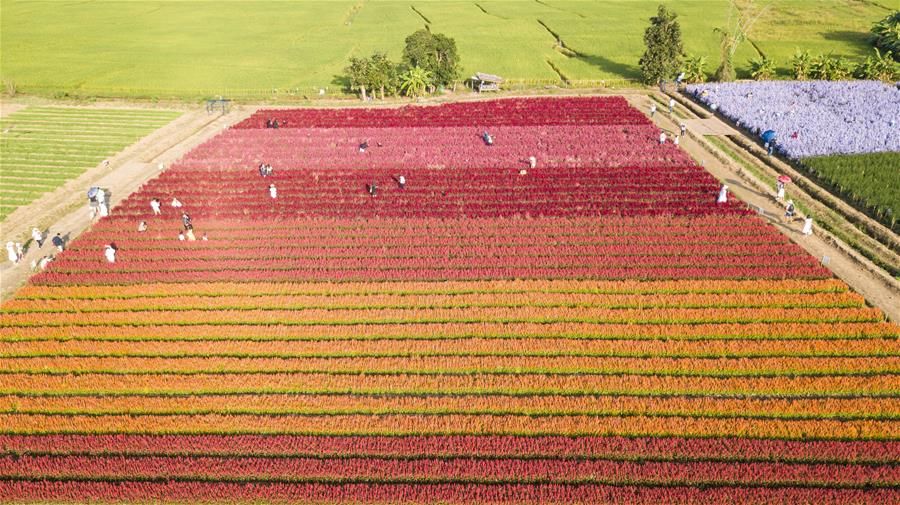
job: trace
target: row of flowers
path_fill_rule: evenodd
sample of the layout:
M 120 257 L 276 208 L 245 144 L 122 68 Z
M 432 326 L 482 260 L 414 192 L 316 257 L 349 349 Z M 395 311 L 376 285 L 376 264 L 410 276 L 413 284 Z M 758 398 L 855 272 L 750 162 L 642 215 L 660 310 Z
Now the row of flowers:
M 881 356 L 896 352 L 896 345 L 878 338 L 852 339 L 834 337 L 818 339 L 795 340 L 745 339 L 736 340 L 696 339 L 689 340 L 576 338 L 559 338 L 549 337 L 421 339 L 402 338 L 359 340 L 351 337 L 343 339 L 325 338 L 310 340 L 239 340 L 235 339 L 162 341 L 152 334 L 142 339 L 108 341 L 102 340 L 62 340 L 22 341 L 0 340 L 0 356 L 62 355 L 66 356 L 99 355 L 222 355 L 245 356 L 303 355 L 370 354 L 460 354 L 464 353 L 525 354 L 602 354 L 624 356 L 719 357 L 756 356 Z M 434 337 L 441 336 L 437 330 Z
M 0 411 L 8 413 L 125 414 L 188 414 L 209 413 L 232 414 L 350 414 L 354 413 L 491 414 L 504 413 L 546 415 L 616 415 L 683 416 L 720 418 L 739 417 L 784 419 L 833 418 L 846 420 L 865 419 L 895 419 L 900 399 L 857 397 L 806 398 L 800 397 L 774 398 L 735 398 L 670 396 L 536 395 L 367 395 L 267 394 L 261 393 L 240 395 L 134 396 L 52 396 L 24 397 L 0 396 Z
M 493 338 L 511 338 L 516 337 L 585 339 L 589 338 L 612 339 L 730 340 L 805 339 L 864 339 L 900 337 L 900 329 L 892 322 L 770 322 L 652 324 L 573 322 L 482 322 L 424 323 L 405 322 L 401 324 L 353 325 L 317 324 L 275 326 L 263 323 L 234 325 L 204 324 L 181 325 L 166 323 L 136 326 L 122 325 L 0 326 L 0 338 L 26 341 L 47 340 L 118 340 L 129 341 L 149 339 L 183 341 L 222 340 L 251 341 L 301 341 L 326 339 L 363 340 L 391 339 L 441 340 L 478 337 Z
M 807 294 L 783 293 L 638 294 L 629 295 L 553 293 L 508 294 L 482 293 L 451 295 L 337 295 L 326 297 L 314 295 L 205 296 L 180 296 L 121 299 L 99 299 L 77 300 L 66 299 L 42 300 L 13 299 L 4 304 L 0 314 L 34 312 L 98 312 L 168 310 L 215 310 L 340 309 L 376 309 L 393 308 L 412 309 L 502 307 L 551 307 L 640 308 L 645 309 L 670 308 L 844 308 L 865 306 L 865 300 L 858 294 L 847 292 Z
M 224 270 L 220 268 L 195 269 L 180 271 L 164 270 L 122 272 L 111 266 L 93 267 L 88 271 L 73 273 L 45 272 L 31 277 L 31 282 L 38 285 L 112 285 L 169 282 L 293 282 L 320 281 L 347 282 L 382 281 L 451 281 L 497 279 L 596 279 L 600 280 L 623 279 L 669 280 L 680 279 L 758 279 L 762 280 L 781 279 L 825 279 L 831 277 L 831 273 L 821 266 L 727 266 L 717 265 L 706 267 L 674 266 L 586 267 L 527 267 L 437 268 L 429 267 L 382 269 L 374 270 L 370 268 L 328 270 L 320 267 L 301 270 L 292 266 L 285 266 L 283 270 L 265 270 L 243 263 L 240 269 Z
M 334 479 L 413 480 L 418 481 L 465 479 L 506 482 L 511 481 L 540 481 L 667 484 L 674 482 L 687 484 L 721 482 L 759 485 L 813 483 L 821 485 L 840 484 L 895 485 L 900 479 L 900 469 L 895 465 L 832 465 L 767 463 L 647 462 L 543 459 L 539 460 L 459 458 L 455 459 L 311 458 L 216 457 L 212 456 L 174 457 L 150 456 L 23 456 L 18 458 L 0 457 L 0 475 L 7 477 L 68 478 L 204 478 L 216 480 L 263 480 L 276 479 L 305 481 L 313 479 Z
M 631 415 L 621 416 L 487 414 L 483 415 L 450 414 L 432 415 L 410 414 L 366 414 L 338 415 L 267 415 L 209 414 L 187 415 L 96 415 L 0 414 L 0 422 L 7 434 L 120 433 L 165 434 L 299 434 L 322 435 L 442 435 L 475 434 L 541 435 L 549 433 L 563 435 L 686 436 L 733 436 L 798 439 L 852 439 L 867 440 L 896 439 L 900 433 L 900 427 L 895 421 L 863 420 L 846 421 L 834 419 L 782 419 L 670 417 Z
M 605 458 L 628 460 L 669 460 L 756 461 L 862 463 L 891 463 L 900 453 L 900 441 L 797 441 L 769 439 L 587 436 L 583 437 L 551 436 L 408 436 L 394 437 L 372 436 L 206 435 L 171 436 L 167 435 L 46 435 L 22 436 L 0 434 L 0 451 L 18 454 L 61 454 L 208 455 L 243 455 L 345 457 L 349 456 L 432 457 L 550 457 L 580 459 Z
M 449 103 L 433 106 L 407 106 L 399 108 L 267 109 L 260 110 L 233 128 L 263 129 L 267 120 L 276 119 L 282 128 L 305 127 L 344 127 L 353 126 L 384 127 L 425 125 L 429 126 L 478 125 L 601 124 L 647 124 L 647 119 L 635 109 L 629 106 L 623 97 L 593 97 L 516 98 L 500 100 Z
M 351 483 L 221 482 L 182 482 L 171 480 L 148 481 L 122 480 L 113 481 L 37 480 L 0 480 L 0 499 L 22 501 L 57 502 L 62 500 L 78 502 L 99 501 L 109 502 L 142 501 L 210 503 L 231 503 L 246 502 L 379 504 L 388 503 L 445 503 L 449 504 L 510 503 L 526 505 L 631 503 L 637 505 L 727 503 L 732 502 L 748 504 L 779 503 L 813 503 L 821 505 L 842 505 L 848 503 L 880 505 L 894 501 L 897 492 L 892 488 L 779 486 L 775 487 L 745 485 L 693 486 L 674 483 L 663 486 L 584 484 L 526 483 L 492 484 L 472 482 L 452 483 L 400 483 L 370 482 Z
M 16 300 L 39 299 L 94 299 L 113 298 L 117 299 L 180 296 L 288 296 L 419 295 L 512 294 L 534 293 L 561 294 L 629 295 L 631 294 L 664 295 L 719 293 L 723 294 L 742 293 L 769 294 L 790 293 L 794 294 L 843 293 L 849 292 L 849 287 L 837 278 L 816 280 L 714 280 L 654 281 L 524 280 L 502 280 L 438 283 L 430 282 L 364 283 L 205 283 L 147 284 L 140 286 L 44 286 L 26 285 L 17 292 Z

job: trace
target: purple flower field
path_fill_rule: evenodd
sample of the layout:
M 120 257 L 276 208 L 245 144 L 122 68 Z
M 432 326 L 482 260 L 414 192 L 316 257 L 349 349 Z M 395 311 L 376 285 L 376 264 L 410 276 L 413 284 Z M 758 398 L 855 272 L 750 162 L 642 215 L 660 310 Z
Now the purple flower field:
M 775 130 L 777 136 L 776 150 L 792 158 L 837 154 L 849 154 L 900 151 L 900 91 L 894 86 L 875 81 L 761 81 L 741 83 L 709 83 L 688 86 L 687 90 L 709 107 L 716 105 L 718 111 L 739 125 L 753 131 Z

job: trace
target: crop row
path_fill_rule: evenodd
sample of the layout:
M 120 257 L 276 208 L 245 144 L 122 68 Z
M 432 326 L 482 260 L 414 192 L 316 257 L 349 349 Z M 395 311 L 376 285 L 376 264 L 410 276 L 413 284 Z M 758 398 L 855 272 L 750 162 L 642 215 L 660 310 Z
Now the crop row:
M 91 312 L 210 310 L 339 309 L 378 309 L 395 308 L 406 309 L 511 307 L 600 308 L 640 308 L 645 309 L 676 308 L 844 308 L 865 306 L 865 300 L 854 292 L 803 294 L 790 293 L 760 294 L 755 293 L 614 295 L 557 293 L 486 294 L 430 295 L 336 295 L 328 297 L 313 295 L 263 295 L 257 296 L 223 295 L 214 297 L 196 296 L 182 296 L 118 299 L 65 300 L 12 300 L 3 305 L 1 314 L 33 312 Z
M 508 481 L 512 475 L 516 480 L 533 481 L 624 483 L 640 482 L 646 484 L 727 482 L 737 484 L 794 484 L 802 482 L 821 484 L 866 484 L 874 486 L 897 485 L 900 481 L 900 469 L 895 465 L 837 465 L 758 463 L 666 462 L 633 462 L 586 460 L 434 459 L 399 460 L 364 458 L 321 459 L 317 458 L 281 458 L 196 456 L 190 457 L 130 456 L 25 456 L 17 458 L 0 457 L 0 478 L 132 478 L 183 478 L 223 480 L 254 480 L 373 479 L 429 481 L 463 480 Z
M 396 437 L 360 436 L 208 435 L 180 436 L 154 435 L 40 435 L 24 436 L 0 434 L 0 454 L 69 455 L 162 455 L 175 456 L 228 455 L 281 457 L 298 456 L 334 458 L 368 455 L 381 458 L 413 459 L 418 457 L 443 458 L 508 458 L 535 459 L 548 458 L 655 461 L 688 461 L 693 459 L 706 461 L 795 462 L 884 463 L 896 458 L 900 450 L 900 441 L 795 441 L 771 439 L 588 436 L 584 437 L 544 436 L 523 437 L 507 436 L 410 436 Z
M 425 414 L 460 413 L 474 414 L 501 413 L 544 415 L 576 414 L 593 415 L 610 415 L 641 414 L 651 416 L 735 417 L 786 419 L 816 418 L 900 420 L 900 398 L 848 397 L 807 398 L 800 397 L 748 398 L 694 396 L 541 395 L 320 395 L 312 394 L 261 394 L 162 396 L 26 396 L 0 395 L 0 413 L 110 414 L 190 414 L 207 413 L 236 414 L 240 413 L 269 414 L 421 413 Z
M 598 504 L 609 503 L 656 504 L 737 503 L 752 504 L 775 503 L 812 503 L 823 505 L 854 503 L 883 505 L 897 499 L 897 492 L 891 488 L 782 486 L 731 485 L 724 483 L 703 486 L 673 483 L 666 485 L 604 484 L 522 483 L 493 484 L 476 482 L 419 483 L 415 482 L 316 482 L 302 483 L 280 482 L 235 482 L 179 481 L 162 479 L 157 481 L 123 480 L 112 481 L 46 480 L 16 480 L 0 481 L 0 499 L 52 502 L 65 501 L 84 502 L 101 500 L 107 502 L 139 501 L 216 503 L 271 502 L 334 503 L 446 503 L 461 504 L 484 503 L 549 504 Z
M 831 276 L 823 266 L 779 267 L 761 266 L 755 267 L 737 266 L 699 267 L 685 266 L 671 267 L 640 266 L 634 267 L 533 267 L 511 268 L 506 267 L 480 268 L 414 268 L 392 269 L 385 267 L 378 270 L 367 268 L 329 270 L 321 268 L 301 270 L 286 264 L 280 270 L 270 270 L 243 268 L 230 270 L 218 269 L 172 271 L 168 270 L 120 272 L 107 265 L 99 265 L 96 269 L 74 273 L 43 272 L 33 277 L 31 283 L 39 285 L 115 285 L 169 282 L 297 282 L 320 281 L 347 282 L 382 281 L 418 281 L 510 279 L 596 279 L 601 280 L 624 279 L 668 280 L 681 279 L 823 279 Z
M 726 308 L 663 308 L 647 311 L 638 308 L 608 309 L 597 307 L 552 308 L 536 307 L 513 308 L 486 307 L 480 308 L 416 309 L 375 309 L 217 310 L 211 311 L 201 310 L 133 312 L 57 313 L 10 313 L 4 315 L 4 327 L 77 325 L 96 326 L 173 324 L 178 325 L 218 324 L 223 325 L 257 324 L 284 325 L 362 325 L 428 323 L 521 323 L 525 322 L 546 323 L 576 322 L 603 323 L 658 324 L 784 322 L 878 322 L 884 319 L 880 309 L 864 307 L 836 308 Z
M 755 280 L 751 281 L 729 280 L 645 281 L 529 280 L 498 280 L 471 282 L 369 283 L 218 283 L 146 284 L 139 286 L 44 286 L 26 285 L 17 292 L 14 300 L 82 300 L 149 298 L 186 296 L 216 297 L 221 296 L 306 296 L 324 298 L 335 296 L 406 296 L 539 294 L 649 295 L 726 294 L 786 294 L 849 293 L 847 285 L 835 278 L 816 280 Z
M 64 415 L 42 414 L 0 414 L 0 425 L 6 434 L 61 434 L 68 433 L 91 434 L 121 433 L 158 434 L 245 434 L 373 435 L 453 435 L 457 434 L 564 435 L 677 436 L 734 436 L 795 439 L 827 439 L 894 440 L 900 437 L 900 422 L 875 420 L 795 419 L 714 418 L 683 416 L 612 415 L 607 416 L 565 415 L 497 414 L 472 415 L 452 413 L 427 415 L 419 414 L 361 414 L 258 415 L 203 414 L 193 415 Z
M 776 396 L 896 396 L 897 374 L 821 374 L 811 375 L 791 373 L 763 376 L 757 374 L 728 376 L 717 373 L 687 375 L 637 374 L 590 374 L 585 372 L 566 374 L 518 372 L 494 373 L 334 373 L 325 372 L 291 373 L 266 372 L 250 373 L 229 373 L 218 371 L 202 373 L 102 373 L 80 372 L 50 374 L 37 372 L 9 373 L 0 374 L 0 393 L 42 395 L 47 394 L 140 395 L 149 392 L 156 394 L 292 394 L 296 393 L 313 394 L 497 394 L 516 395 L 533 394 L 675 395 Z
M 253 357 L 350 355 L 455 355 L 488 353 L 498 355 L 598 355 L 632 357 L 687 357 L 706 358 L 719 357 L 808 356 L 889 356 L 900 352 L 900 343 L 895 339 L 846 339 L 835 336 L 825 339 L 780 339 L 776 340 L 751 338 L 724 340 L 700 338 L 688 340 L 664 339 L 631 339 L 528 337 L 393 339 L 324 338 L 305 340 L 267 340 L 253 341 L 230 339 L 206 340 L 165 340 L 150 336 L 141 340 L 78 340 L 72 339 L 29 341 L 0 340 L 0 357 L 57 356 L 145 356 L 214 356 Z
M 883 321 L 858 323 L 850 322 L 773 322 L 662 324 L 547 322 L 522 323 L 482 322 L 441 323 L 364 324 L 348 325 L 319 324 L 274 326 L 266 323 L 225 326 L 200 322 L 190 325 L 172 323 L 111 326 L 94 325 L 28 326 L 0 326 L 0 338 L 27 341 L 52 339 L 73 340 L 112 340 L 128 342 L 139 340 L 205 341 L 303 341 L 336 339 L 365 341 L 379 339 L 449 340 L 464 338 L 552 338 L 617 340 L 621 339 L 660 340 L 773 340 L 898 338 L 900 331 L 895 324 Z

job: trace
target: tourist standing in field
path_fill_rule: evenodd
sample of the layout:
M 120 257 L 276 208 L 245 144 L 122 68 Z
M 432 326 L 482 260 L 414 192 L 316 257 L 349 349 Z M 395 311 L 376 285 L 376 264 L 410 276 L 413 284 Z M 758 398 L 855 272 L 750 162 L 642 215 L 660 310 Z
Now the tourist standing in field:
M 377 186 L 375 182 L 371 182 L 373 183 L 367 185 L 367 190 L 370 195 L 370 196 L 375 197 L 377 196 Z
M 138 232 L 144 232 L 148 229 L 146 221 L 140 221 L 140 222 L 137 229 Z
M 537 160 L 535 156 L 530 156 L 528 159 L 528 161 L 530 169 L 534 169 L 536 166 Z
M 43 246 L 44 239 L 43 235 L 39 229 L 35 227 L 35 228 L 32 229 L 32 237 L 33 239 L 37 244 L 39 248 Z
M 659 139 L 659 144 L 665 144 L 667 138 L 665 132 L 660 132 Z
M 787 202 L 787 205 L 785 209 L 785 218 L 789 220 L 792 220 L 795 214 L 795 209 L 794 202 L 791 200 Z
M 781 181 L 777 181 L 776 186 L 776 197 L 778 201 L 782 201 L 784 199 L 785 195 L 785 183 Z
M 405 189 L 406 181 L 406 179 L 404 175 L 399 175 L 397 179 L 398 185 L 400 189 Z
M 160 215 L 161 213 L 161 205 L 159 199 L 155 198 L 150 201 L 150 205 L 154 215 Z
M 723 184 L 720 189 L 718 195 L 717 199 L 717 203 L 727 203 L 727 194 L 728 186 Z
M 681 124 L 680 122 L 680 134 L 681 136 L 685 136 L 686 132 L 686 125 L 683 121 Z
M 186 212 L 182 212 L 182 221 L 184 229 L 187 230 L 192 228 L 192 219 Z
M 657 108 L 656 103 L 651 103 L 650 109 L 650 118 L 653 118 L 657 110 Z
M 668 105 L 669 107 L 669 113 L 671 114 L 675 113 L 674 112 L 675 103 L 676 103 L 674 98 L 670 98 Z
M 277 189 L 275 185 L 274 184 L 270 184 L 268 190 L 269 188 L 269 194 L 272 199 L 276 199 L 277 197 Z
M 112 243 L 105 246 L 104 254 L 106 259 L 109 263 L 115 263 L 116 259 L 117 248 L 115 244 Z
M 174 208 L 178 208 L 183 207 L 183 206 L 182 202 L 175 197 L 174 196 L 171 202 L 171 206 Z

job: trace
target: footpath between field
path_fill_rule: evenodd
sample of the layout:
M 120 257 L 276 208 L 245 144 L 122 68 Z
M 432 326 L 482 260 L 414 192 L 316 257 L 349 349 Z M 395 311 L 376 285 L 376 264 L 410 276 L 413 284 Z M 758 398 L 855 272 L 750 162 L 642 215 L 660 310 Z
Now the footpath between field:
M 86 197 L 86 190 L 93 185 L 111 190 L 111 208 L 158 174 L 161 166 L 166 167 L 192 149 L 255 111 L 257 107 L 241 107 L 225 115 L 209 114 L 204 109 L 190 110 L 171 123 L 134 144 L 110 159 L 109 167 L 99 165 L 29 205 L 19 208 L 2 223 L 0 242 L 17 241 L 28 245 L 22 260 L 16 265 L 8 261 L 0 262 L 0 299 L 7 300 L 32 274 L 30 266 L 32 261 L 57 252 L 49 240 L 58 232 L 69 242 L 91 226 Z M 33 226 L 48 232 L 42 248 L 32 241 L 28 242 Z
M 782 218 L 785 209 L 765 190 L 765 185 L 733 164 L 727 164 L 711 154 L 696 136 L 702 137 L 702 133 L 693 132 L 689 129 L 687 135 L 680 140 L 680 145 L 711 174 L 729 187 L 730 193 L 760 212 L 760 216 L 819 260 L 837 276 L 866 298 L 869 303 L 882 309 L 891 321 L 900 321 L 900 284 L 877 266 L 834 238 L 814 227 L 814 235 L 806 236 L 801 233 L 802 221 L 786 222 Z M 661 106 L 652 119 L 671 138 L 679 129 L 679 123 L 689 118 L 670 117 Z M 649 95 L 631 94 L 625 96 L 632 105 L 643 111 L 648 111 L 653 100 Z M 705 126 L 715 132 L 734 132 L 732 128 L 717 118 L 704 119 Z M 714 203 L 714 195 L 711 195 L 710 204 Z

